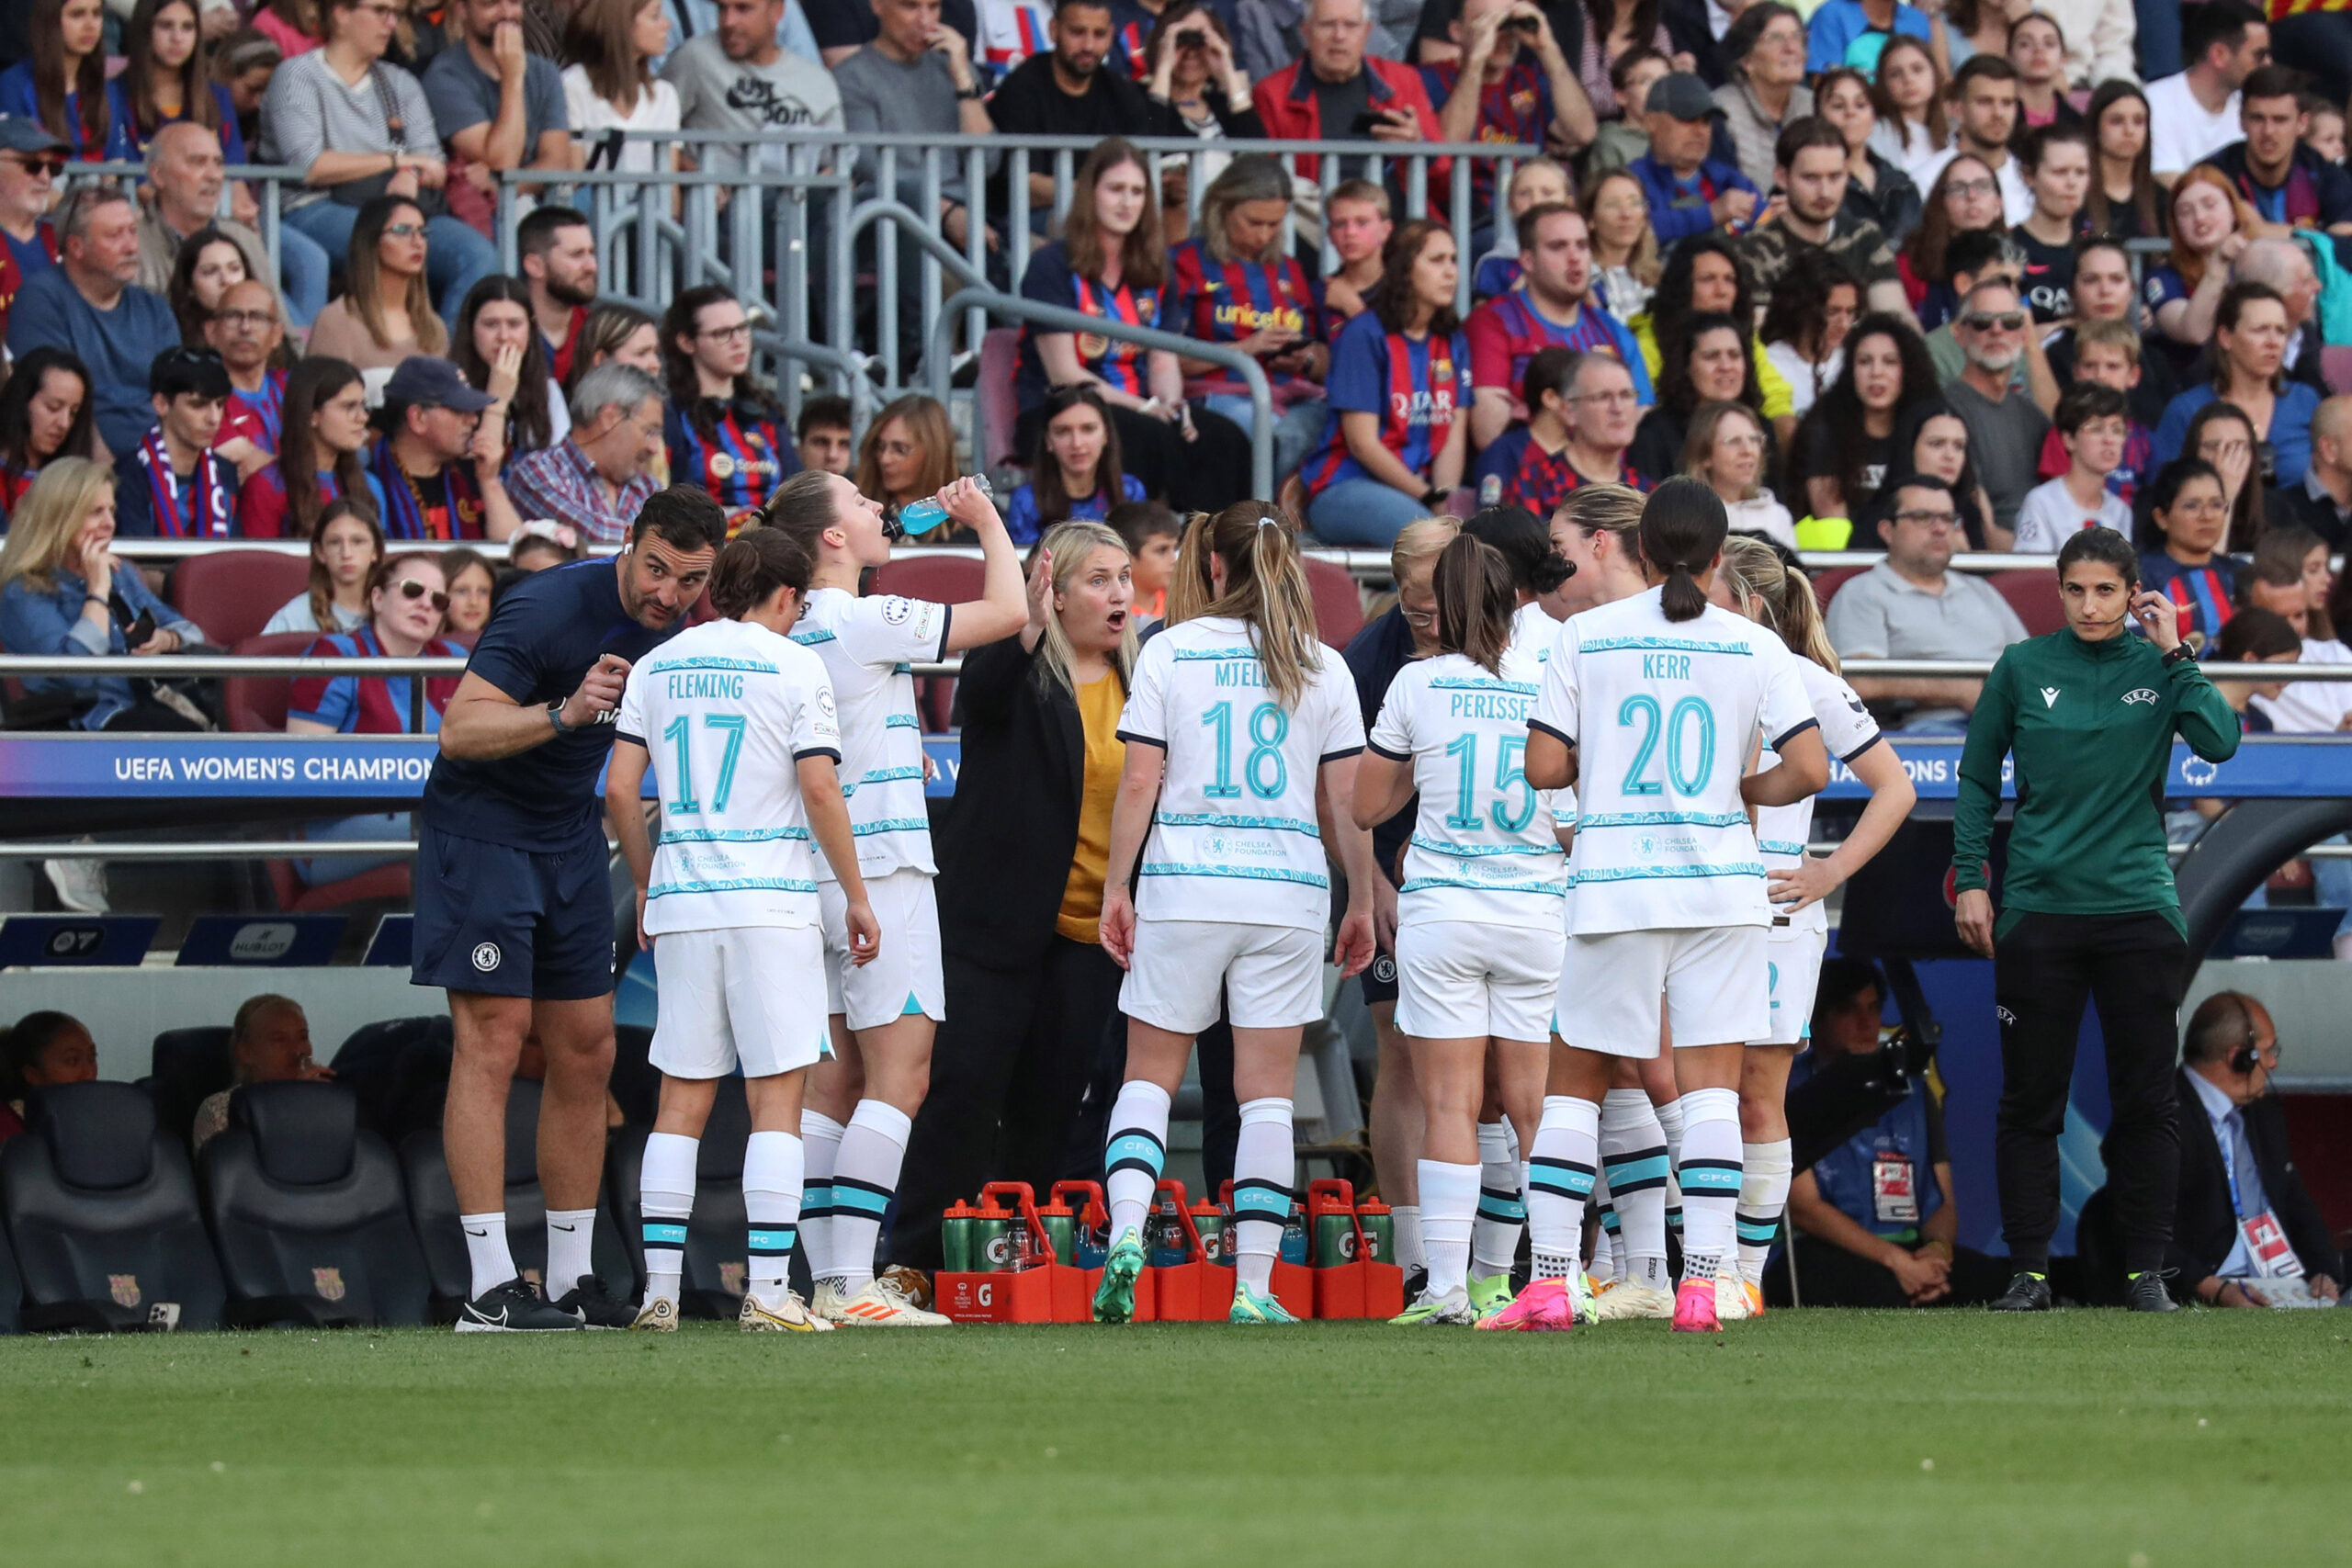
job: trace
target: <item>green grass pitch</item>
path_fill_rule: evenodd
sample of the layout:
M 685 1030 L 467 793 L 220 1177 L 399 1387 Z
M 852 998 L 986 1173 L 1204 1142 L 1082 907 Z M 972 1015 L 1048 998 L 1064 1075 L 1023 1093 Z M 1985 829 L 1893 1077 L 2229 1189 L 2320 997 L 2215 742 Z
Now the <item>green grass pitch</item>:
M 1523 1337 L 1345 1324 L 1259 1332 L 1204 1325 L 991 1328 L 759 1337 L 699 1324 L 673 1337 L 609 1334 L 522 1338 L 429 1332 L 262 1333 L 0 1341 L 0 1560 L 11 1564 L 2085 1564 L 2138 1568 L 2239 1562 L 2344 1562 L 2352 1545 L 2352 1313 L 2063 1313 L 2040 1318 L 1784 1312 L 1714 1337 L 1676 1338 L 1657 1322 Z

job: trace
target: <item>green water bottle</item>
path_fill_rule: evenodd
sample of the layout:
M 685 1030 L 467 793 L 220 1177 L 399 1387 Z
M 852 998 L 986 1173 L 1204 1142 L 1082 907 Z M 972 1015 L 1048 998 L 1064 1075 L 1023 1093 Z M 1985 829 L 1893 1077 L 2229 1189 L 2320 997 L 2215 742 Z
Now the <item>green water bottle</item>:
M 971 1252 L 972 1210 L 968 1204 L 959 1201 L 944 1212 L 942 1226 L 942 1247 L 944 1269 L 953 1272 L 971 1272 Z
M 1055 1262 L 1065 1265 L 1073 1264 L 1075 1258 L 1075 1218 L 1063 1204 L 1048 1204 L 1039 1211 L 1046 1235 L 1052 1245 Z
M 969 1255 L 971 1272 L 1004 1272 L 1012 1268 L 1008 1216 L 1001 1211 L 983 1208 L 970 1221 Z
M 1390 1207 L 1379 1199 L 1366 1199 L 1359 1207 L 1358 1213 L 1363 1227 L 1365 1247 L 1369 1255 L 1363 1261 L 1389 1264 L 1395 1261 L 1394 1222 Z
M 1204 1201 L 1193 1205 L 1191 1211 L 1201 1243 L 1204 1262 L 1229 1266 L 1233 1260 L 1229 1255 L 1223 1214 L 1215 1204 Z

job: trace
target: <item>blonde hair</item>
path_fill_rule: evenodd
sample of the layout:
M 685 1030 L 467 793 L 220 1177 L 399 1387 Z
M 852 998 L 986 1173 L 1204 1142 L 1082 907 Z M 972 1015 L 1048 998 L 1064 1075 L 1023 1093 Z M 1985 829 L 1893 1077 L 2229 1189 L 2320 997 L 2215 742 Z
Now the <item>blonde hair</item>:
M 62 567 L 80 567 L 74 541 L 101 489 L 111 493 L 116 484 L 113 469 L 84 457 L 56 457 L 42 466 L 33 485 L 16 508 L 4 547 L 0 545 L 0 586 L 22 577 L 29 587 L 40 592 L 55 591 L 54 573 Z
M 1215 513 L 1193 513 L 1184 529 L 1177 568 L 1170 585 L 1167 622 L 1170 626 L 1196 617 L 1219 616 L 1238 619 L 1247 625 L 1269 689 L 1282 706 L 1294 709 L 1306 694 L 1310 672 L 1322 668 L 1323 660 L 1312 601 L 1296 543 L 1297 525 L 1283 511 L 1265 502 L 1243 501 Z M 1209 559 L 1213 555 L 1226 563 L 1227 575 L 1224 595 L 1216 597 Z
M 1701 404 L 1693 415 L 1681 454 L 1681 473 L 1713 486 L 1713 448 L 1719 427 L 1724 420 L 1736 417 L 1747 421 L 1762 439 L 1769 440 L 1762 416 L 1744 404 L 1732 401 L 1711 401 Z M 1739 500 L 1753 500 L 1762 492 L 1762 466 L 1759 460 L 1758 475 L 1749 482 Z
M 1116 532 L 1099 522 L 1071 521 L 1055 525 L 1045 534 L 1038 547 L 1050 555 L 1053 567 L 1051 587 L 1056 594 L 1067 592 L 1082 566 L 1098 547 L 1114 549 L 1124 559 L 1131 554 Z M 1075 684 L 1069 672 L 1075 653 L 1057 613 L 1046 617 L 1036 652 L 1037 666 L 1075 699 Z M 1137 645 L 1132 615 L 1122 632 L 1113 660 L 1123 691 L 1130 685 Z
M 1460 521 L 1448 515 L 1419 519 L 1408 524 L 1400 531 L 1391 547 L 1391 581 L 1400 582 L 1406 574 L 1417 565 L 1435 560 L 1460 532 Z
M 1823 613 L 1810 581 L 1803 571 L 1791 569 L 1781 556 L 1761 538 L 1733 533 L 1723 546 L 1723 569 L 1728 589 L 1747 614 L 1780 636 L 1791 651 L 1837 674 L 1841 669 L 1838 657 L 1826 634 Z
M 1588 535 L 1607 532 L 1631 536 L 1638 530 L 1645 498 L 1640 492 L 1622 483 L 1609 482 L 1582 485 L 1560 503 L 1555 514 L 1586 530 Z

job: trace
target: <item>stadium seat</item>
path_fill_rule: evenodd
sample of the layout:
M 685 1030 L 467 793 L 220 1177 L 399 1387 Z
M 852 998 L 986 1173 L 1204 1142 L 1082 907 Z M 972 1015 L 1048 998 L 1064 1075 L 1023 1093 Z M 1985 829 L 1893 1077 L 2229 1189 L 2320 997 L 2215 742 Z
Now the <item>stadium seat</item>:
M 358 1125 L 358 1097 L 342 1083 L 288 1081 L 244 1086 L 231 1098 L 229 1128 L 208 1143 L 198 1158 L 206 1216 L 210 1224 L 230 1300 L 222 1317 L 227 1325 L 415 1326 L 427 1322 L 428 1284 L 422 1253 L 409 1219 L 398 1162 L 383 1139 Z
M 153 1101 L 135 1084 L 96 1081 L 45 1089 L 31 1098 L 29 1130 L 0 1147 L 0 1199 L 25 1288 L 21 1325 L 28 1333 L 74 1330 L 110 1332 L 167 1327 L 210 1328 L 220 1325 L 225 1288 L 204 1224 L 184 1142 L 160 1127 Z
M 651 1124 L 658 1111 L 662 1073 L 649 1062 L 653 1030 L 641 1025 L 616 1024 L 616 1057 L 608 1089 L 620 1107 L 625 1122 Z
M 229 676 L 223 680 L 223 707 L 230 729 L 243 733 L 282 733 L 286 730 L 292 678 L 268 675 Z M 306 653 L 322 634 L 313 631 L 252 636 L 240 640 L 232 649 L 238 657 L 295 657 Z
M 230 1087 L 235 1074 L 229 1046 L 231 1029 L 223 1024 L 166 1030 L 156 1034 L 152 1046 L 150 1088 L 161 1123 L 185 1145 L 198 1106 L 209 1095 Z
M 1830 599 L 1843 584 L 1870 569 L 1861 567 L 1839 567 L 1821 570 L 1811 574 L 1811 581 L 1816 598 L 1825 609 Z
M 318 885 L 303 885 L 291 860 L 273 859 L 263 863 L 278 908 L 287 913 L 319 913 L 363 902 L 385 902 L 405 905 L 413 895 L 412 864 L 404 861 L 370 868 L 353 876 Z
M 410 1133 L 440 1126 L 452 1056 L 453 1024 L 447 1013 L 388 1020 L 362 1026 L 347 1037 L 330 1062 L 336 1082 L 349 1086 L 358 1100 L 360 1123 L 396 1147 Z
M 273 614 L 309 586 L 310 563 L 306 556 L 259 550 L 224 549 L 189 556 L 177 564 L 170 584 L 172 604 L 204 630 L 208 643 L 217 648 L 232 648 L 260 634 Z
M 401 1144 L 399 1152 L 411 1214 L 425 1258 L 435 1318 L 452 1322 L 469 1292 L 469 1265 L 458 1218 L 460 1212 L 447 1168 L 441 1133 L 435 1128 L 413 1134 Z M 542 1086 L 537 1081 L 518 1078 L 510 1086 L 505 1122 L 506 1178 L 503 1200 L 511 1249 L 516 1267 L 527 1278 L 543 1284 L 546 1260 L 545 1201 L 537 1173 L 537 1134 Z M 600 1201 L 594 1255 L 594 1269 L 616 1297 L 634 1291 L 634 1280 L 608 1204 Z
M 1363 626 L 1363 598 L 1352 574 L 1338 563 L 1308 556 L 1303 561 L 1317 619 L 1317 635 L 1324 643 L 1335 649 L 1344 649 Z
M 1013 390 L 1017 373 L 1021 328 L 994 328 L 986 333 L 982 340 L 975 384 L 975 446 L 981 452 L 983 470 L 1027 467 L 1029 455 L 1016 452 L 1012 446 L 1019 412 Z
M 984 594 L 985 563 L 969 558 L 910 551 L 880 567 L 876 575 L 874 592 L 951 604 L 972 602 Z M 926 732 L 942 733 L 951 728 L 955 682 L 951 677 L 918 677 L 917 685 L 918 708 Z
M 2055 571 L 2018 570 L 1992 573 L 1990 582 L 2016 612 L 2030 636 L 2044 636 L 2060 630 L 2065 625 L 2063 601 Z M 1988 649 L 1984 657 L 1995 657 L 1999 649 Z
M 686 1316 L 728 1320 L 738 1314 L 745 1287 L 748 1243 L 746 1211 L 741 1186 L 751 1125 L 743 1081 L 734 1076 L 718 1081 L 716 1100 L 698 1145 L 695 1200 L 685 1245 L 681 1304 Z M 619 1235 L 637 1279 L 644 1280 L 639 1181 L 650 1125 L 626 1126 L 616 1134 L 608 1168 L 608 1185 L 620 1223 Z
M 2330 344 L 2322 347 L 2322 366 L 2323 375 L 2331 391 L 2338 395 L 2352 393 L 2352 345 Z

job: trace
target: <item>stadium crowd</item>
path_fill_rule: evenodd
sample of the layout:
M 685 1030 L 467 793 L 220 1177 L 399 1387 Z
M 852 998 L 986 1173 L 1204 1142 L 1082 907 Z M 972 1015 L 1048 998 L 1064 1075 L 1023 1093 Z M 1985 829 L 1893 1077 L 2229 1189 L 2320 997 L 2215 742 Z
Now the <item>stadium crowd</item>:
M 1349 655 L 1393 674 L 1426 630 L 1431 518 L 1516 506 L 1544 521 L 1585 486 L 1701 480 L 1744 532 L 1779 547 L 1878 550 L 1883 560 L 1824 589 L 1826 642 L 1844 658 L 1987 659 L 2029 633 L 2007 597 L 1951 563 L 1964 550 L 2052 555 L 2086 527 L 2122 532 L 2193 643 L 2267 660 L 2349 661 L 2346 594 L 2327 564 L 2352 533 L 2352 397 L 2332 395 L 2326 351 L 2352 345 L 2352 175 L 2345 163 L 2352 12 L 2231 0 L 2049 0 L 2043 7 L 1892 0 L 1429 0 L 1415 13 L 1353 0 L 34 0 L 0 33 L 1 645 L 10 653 L 165 655 L 222 640 L 111 547 L 116 538 L 308 539 L 311 582 L 266 624 L 344 658 L 463 651 L 514 577 L 626 538 L 647 499 L 674 481 L 700 486 L 740 528 L 804 469 L 844 476 L 893 516 L 963 472 L 947 409 L 920 394 L 888 402 L 858 435 L 847 399 L 808 397 L 794 422 L 754 367 L 754 299 L 702 283 L 652 314 L 605 294 L 591 218 L 550 199 L 518 206 L 515 276 L 498 272 L 498 175 L 686 166 L 689 148 L 618 141 L 619 130 L 1085 136 L 1057 221 L 1052 175 L 1029 175 L 1037 233 L 1011 235 L 996 168 L 985 245 L 1022 297 L 1251 355 L 1272 388 L 1279 499 L 1319 542 L 1396 551 L 1398 601 Z M 1016 547 L 1072 523 L 1105 523 L 1133 560 L 1139 621 L 1157 618 L 1182 513 L 1218 512 L 1249 494 L 1250 398 L 1227 366 L 1097 333 L 1027 328 L 1009 389 L 1024 477 L 1002 505 Z M 12 723 L 134 731 L 209 728 L 204 694 L 159 679 L 29 679 Z M 298 682 L 284 722 L 294 734 L 434 728 L 455 683 L 356 675 Z M 1431 165 L 1430 212 L 1453 180 L 1471 182 L 1469 231 L 1412 216 L 1378 149 L 1436 142 L 1541 148 L 1540 156 Z M 1853 687 L 1889 728 L 1964 731 L 1979 681 L 1858 678 Z M 2352 728 L 2352 686 L 2287 682 L 2229 694 L 2246 728 Z M 1796 1199 L 1799 1224 L 1928 1300 L 1923 1271 L 1851 1241 L 1828 1184 Z M 1182 167 L 1158 176 L 1131 138 L 1207 143 L 1196 220 Z M 254 191 L 224 172 L 247 164 L 291 168 L 272 257 Z M 979 194 L 950 178 L 925 217 L 962 247 Z M 1292 162 L 1222 147 L 1252 137 L 1354 144 Z M 50 1032 L 15 1065 L 22 1085 L 47 1083 Z M 143 164 L 137 180 L 74 177 L 96 162 Z M 323 854 L 302 875 L 335 881 L 366 863 Z M 878 190 L 878 160 L 849 151 L 862 193 Z M 1941 1139 L 1918 1120 L 1923 1193 Z M 68 902 L 96 896 L 70 868 L 51 871 Z M 897 197 L 929 199 L 902 159 Z M 381 836 L 361 818 L 312 835 Z M 468 546 L 509 545 L 503 570 Z

